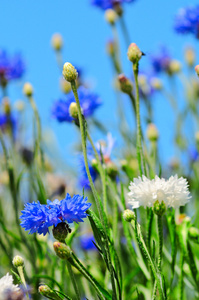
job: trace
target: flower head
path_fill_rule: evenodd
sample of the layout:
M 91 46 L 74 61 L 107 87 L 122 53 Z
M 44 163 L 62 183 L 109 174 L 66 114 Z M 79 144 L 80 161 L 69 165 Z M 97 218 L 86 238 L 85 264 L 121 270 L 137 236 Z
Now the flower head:
M 148 207 L 153 207 L 154 203 L 158 200 L 160 204 L 163 201 L 166 207 L 170 207 L 177 208 L 184 205 L 188 202 L 191 197 L 188 188 L 188 184 L 187 180 L 182 177 L 180 178 L 176 175 L 171 177 L 167 180 L 166 180 L 157 176 L 151 180 L 144 176 L 135 179 L 131 182 L 129 187 L 130 191 L 128 194 L 129 198 L 129 203 L 132 207 L 132 209 L 137 208 L 141 206 Z
M 124 3 L 130 3 L 134 1 L 135 0 L 91 0 L 91 4 L 100 8 L 104 10 L 112 8 L 114 8 L 114 4 L 115 5 L 119 4 L 120 5 Z
M 8 273 L 0 279 L 0 300 L 5 300 L 8 294 L 18 292 L 19 290 L 19 289 L 18 285 L 14 285 L 13 282 L 13 277 Z
M 25 65 L 24 62 L 19 54 L 14 55 L 16 56 L 10 57 L 8 56 L 7 52 L 1 49 L 0 52 L 0 81 L 4 80 L 9 81 L 15 79 L 21 78 L 24 73 L 25 69 Z
M 22 215 L 20 218 L 22 221 L 21 225 L 25 230 L 29 230 L 31 234 L 35 232 L 45 235 L 49 230 L 48 228 L 54 225 L 56 227 L 59 223 L 64 222 L 70 223 L 77 222 L 75 223 L 83 222 L 83 218 L 87 217 L 86 211 L 91 205 L 91 203 L 86 203 L 87 197 L 83 198 L 83 197 L 79 195 L 74 195 L 72 198 L 68 193 L 65 198 L 61 201 L 57 200 L 57 199 L 53 201 L 47 200 L 47 205 L 42 204 L 33 202 L 34 203 L 27 203 L 24 210 L 22 211 Z
M 165 47 L 161 47 L 157 53 L 150 56 L 151 63 L 154 71 L 155 72 L 159 73 L 160 72 L 167 71 L 171 60 L 171 57 L 167 48 Z
M 186 33 L 190 33 L 194 34 L 198 39 L 199 35 L 199 5 L 198 5 L 194 7 L 181 8 L 176 16 L 175 21 L 174 28 L 178 33 L 182 33 L 182 34 Z
M 92 115 L 97 107 L 101 105 L 101 101 L 99 97 L 95 94 L 91 93 L 90 90 L 87 89 L 82 86 L 78 88 L 78 94 L 81 108 L 84 116 L 86 118 Z M 71 103 L 76 101 L 72 92 L 70 92 L 70 93 L 66 95 L 64 99 L 60 99 L 55 102 L 53 107 L 52 110 L 52 116 L 58 120 L 60 122 L 72 122 L 74 119 L 70 116 L 69 109 Z

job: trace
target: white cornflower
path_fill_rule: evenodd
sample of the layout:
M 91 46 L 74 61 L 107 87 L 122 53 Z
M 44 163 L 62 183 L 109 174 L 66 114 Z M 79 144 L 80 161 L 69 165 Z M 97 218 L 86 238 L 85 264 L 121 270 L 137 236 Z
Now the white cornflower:
M 130 191 L 128 194 L 129 198 L 129 203 L 132 207 L 132 209 L 137 208 L 141 206 L 148 207 L 152 207 L 157 200 L 161 203 L 163 201 L 166 207 L 171 207 L 176 208 L 184 205 L 188 202 L 191 197 L 188 188 L 188 183 L 186 179 L 182 177 L 178 179 L 178 175 L 174 175 L 176 176 L 172 176 L 167 180 L 166 180 L 155 175 L 155 179 L 151 180 L 144 176 L 135 179 L 131 182 L 129 187 Z
M 11 274 L 10 276 L 8 272 L 5 276 L 0 279 L 0 300 L 5 300 L 8 293 L 18 292 L 20 290 L 18 286 L 19 285 L 14 285 L 13 282 L 13 278 Z

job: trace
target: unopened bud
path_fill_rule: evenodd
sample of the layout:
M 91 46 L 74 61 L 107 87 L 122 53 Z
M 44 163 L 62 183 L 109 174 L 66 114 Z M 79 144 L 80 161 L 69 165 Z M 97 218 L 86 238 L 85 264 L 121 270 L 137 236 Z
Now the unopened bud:
M 19 267 L 23 267 L 24 265 L 24 260 L 20 255 L 19 257 L 18 255 L 14 257 L 12 262 L 14 266 L 14 267 L 18 268 Z
M 115 178 L 116 177 L 118 173 L 118 169 L 116 165 L 111 161 L 109 161 L 106 165 L 107 170 L 107 174 L 112 178 Z
M 172 75 L 180 72 L 181 70 L 181 63 L 177 60 L 171 60 L 168 66 L 168 70 L 167 70 L 170 76 L 171 75 Z
M 45 285 L 40 285 L 38 289 L 38 291 L 39 293 L 47 298 L 57 300 L 61 299 L 60 298 L 57 294 L 57 293 L 52 290 L 49 286 Z
M 76 102 L 72 102 L 69 107 L 69 113 L 72 118 L 77 119 L 78 118 L 78 114 L 77 103 Z
M 51 41 L 51 44 L 54 50 L 56 51 L 60 51 L 62 49 L 63 45 L 63 40 L 61 34 L 57 33 L 53 34 Z
M 161 216 L 165 213 L 166 209 L 166 206 L 164 202 L 163 201 L 160 203 L 159 203 L 158 199 L 154 204 L 153 209 L 154 213 L 159 216 Z
M 150 81 L 152 88 L 154 88 L 156 90 L 161 90 L 162 88 L 162 82 L 159 78 L 155 77 L 154 76 L 151 80 L 151 83 Z
M 129 60 L 133 63 L 138 63 L 141 58 L 143 54 L 141 50 L 139 48 L 135 43 L 131 43 L 128 49 L 127 55 Z
M 97 169 L 98 165 L 98 164 L 96 159 L 92 159 L 91 164 L 94 169 Z
M 191 47 L 189 47 L 185 49 L 185 60 L 186 62 L 189 67 L 193 67 L 195 62 L 195 56 L 196 58 L 195 53 L 195 52 L 193 48 Z
M 66 222 L 60 222 L 62 223 L 58 223 L 56 227 L 54 226 L 52 230 L 53 235 L 55 239 L 61 242 L 64 242 L 69 232 L 70 234 L 71 230 L 68 225 L 68 224 L 64 223 Z
M 65 79 L 61 78 L 60 82 L 60 86 L 63 93 L 68 94 L 71 90 L 71 86 L 70 82 L 66 81 Z
M 4 97 L 2 101 L 3 102 L 3 106 L 5 114 L 8 115 L 11 113 L 10 99 L 8 97 Z
M 119 85 L 120 83 L 120 88 L 122 92 L 127 94 L 131 94 L 131 93 L 133 89 L 133 85 L 131 81 L 123 74 L 120 74 L 118 77 Z
M 24 110 L 25 106 L 25 104 L 23 100 L 17 100 L 14 104 L 15 109 L 19 111 L 20 112 L 22 112 Z
M 70 258 L 72 254 L 72 249 L 71 251 L 70 247 L 63 243 L 59 242 L 54 242 L 54 245 L 53 243 L 54 250 L 57 256 L 62 259 L 68 259 Z
M 133 220 L 135 220 L 135 214 L 132 210 L 128 209 L 126 209 L 123 213 L 123 217 L 125 221 L 130 222 Z
M 105 12 L 105 19 L 109 24 L 114 25 L 117 19 L 117 17 L 118 17 L 116 12 L 112 9 L 107 9 Z
M 199 239 L 199 229 L 198 229 L 194 227 L 190 227 L 188 231 L 189 235 L 190 238 L 195 239 Z
M 199 76 L 199 65 L 196 65 L 195 67 L 195 71 L 198 76 Z
M 198 130 L 195 134 L 195 139 L 197 144 L 199 144 L 199 132 Z
M 72 64 L 68 62 L 66 62 L 63 67 L 63 71 L 62 73 L 65 79 L 69 82 L 75 81 L 77 78 L 78 77 L 78 73 L 74 66 Z
M 28 82 L 26 82 L 23 87 L 23 92 L 25 96 L 30 97 L 33 95 L 33 89 L 32 85 Z
M 148 139 L 153 142 L 153 141 L 157 141 L 159 137 L 159 133 L 157 127 L 154 125 L 156 124 L 150 123 L 147 128 L 146 134 Z

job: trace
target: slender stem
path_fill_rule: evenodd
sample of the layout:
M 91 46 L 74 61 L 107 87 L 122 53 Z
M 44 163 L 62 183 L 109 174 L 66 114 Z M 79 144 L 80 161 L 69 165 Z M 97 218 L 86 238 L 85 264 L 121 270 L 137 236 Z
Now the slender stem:
M 86 135 L 85 124 L 83 121 L 83 117 L 81 111 L 80 103 L 79 100 L 75 81 L 72 81 L 71 84 L 72 89 L 74 94 L 77 105 L 79 122 L 80 124 L 80 129 L 82 141 L 83 154 L 85 163 L 85 166 L 90 185 L 94 196 L 95 201 L 98 211 L 100 219 L 104 228 L 105 234 L 105 243 L 107 254 L 107 259 L 110 273 L 112 286 L 113 294 L 113 299 L 117 299 L 116 292 L 116 288 L 115 284 L 113 266 L 112 266 L 108 239 L 107 232 L 106 228 L 107 228 L 106 220 L 104 214 L 101 201 L 98 195 L 92 180 L 89 168 L 87 155 L 86 140 Z
M 157 215 L 159 216 L 157 216 L 158 226 L 158 232 L 159 246 L 159 250 L 158 263 L 158 267 L 161 273 L 162 256 L 163 248 L 163 231 L 162 220 L 162 216 Z
M 184 273 L 183 269 L 184 263 L 184 254 L 183 250 L 181 250 L 180 261 L 180 272 L 179 287 L 179 300 L 183 300 L 183 283 Z
M 29 99 L 32 109 L 33 109 L 36 121 L 37 129 L 37 135 L 35 151 L 35 158 L 39 153 L 40 151 L 42 166 L 44 165 L 44 159 L 43 152 L 41 146 L 41 139 L 42 141 L 41 134 L 41 123 L 40 118 L 36 104 L 33 97 L 31 96 L 27 98 Z
M 28 300 L 30 299 L 29 296 L 27 289 L 27 287 L 24 275 L 23 269 L 22 265 L 21 267 L 16 268 L 18 269 L 18 272 L 20 276 L 22 282 L 25 288 L 26 292 L 26 296 Z
M 106 177 L 105 170 L 104 170 L 100 160 L 95 146 L 91 137 L 89 133 L 87 131 L 87 136 L 89 141 L 90 141 L 92 148 L 95 154 L 95 157 L 97 161 L 99 169 L 100 175 L 102 182 L 103 201 L 104 209 L 104 210 L 107 215 L 107 190 Z
M 69 276 L 71 280 L 76 294 L 76 298 L 79 300 L 81 300 L 80 294 L 79 291 L 75 278 L 72 268 L 70 263 L 66 260 L 66 262 L 68 270 Z
M 142 170 L 142 159 L 141 161 L 142 153 L 142 147 L 141 136 L 142 138 L 141 129 L 140 112 L 139 92 L 138 77 L 138 63 L 134 63 L 133 66 L 134 75 L 136 88 L 136 113 L 137 131 L 137 155 L 139 167 L 139 170 L 141 177 L 143 173 Z
M 127 29 L 127 27 L 125 23 L 124 17 L 123 14 L 120 18 L 120 22 L 123 33 L 123 37 L 124 36 L 127 48 L 128 48 L 128 47 L 130 44 L 130 38 L 129 33 Z

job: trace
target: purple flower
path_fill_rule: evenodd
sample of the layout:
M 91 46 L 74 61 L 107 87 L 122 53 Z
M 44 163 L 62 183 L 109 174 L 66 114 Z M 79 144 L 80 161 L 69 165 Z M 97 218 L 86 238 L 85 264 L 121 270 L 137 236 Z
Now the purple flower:
M 174 28 L 178 33 L 182 33 L 182 34 L 186 33 L 190 33 L 194 34 L 198 39 L 199 35 L 199 5 L 198 5 L 194 7 L 181 8 L 175 18 L 175 21 Z
M 15 79 L 21 78 L 24 73 L 25 69 L 25 65 L 23 59 L 22 61 L 21 55 L 17 54 L 15 56 L 11 57 L 9 57 L 6 51 L 2 50 L 0 50 L 0 81 L 4 79 L 8 80 L 7 81 Z
M 104 10 L 109 9 L 115 7 L 113 6 L 118 4 L 121 5 L 124 3 L 130 3 L 134 1 L 135 0 L 91 0 L 91 4 L 100 8 Z
M 13 133 L 14 137 L 16 133 L 16 126 L 17 124 L 16 119 L 12 114 L 6 115 L 8 114 L 0 114 L 0 127 L 2 131 L 6 131 L 7 129 L 11 129 Z
M 84 116 L 86 118 L 92 115 L 96 109 L 97 107 L 101 105 L 101 101 L 99 97 L 95 94 L 91 93 L 91 91 L 82 86 L 78 88 L 78 94 L 81 108 Z M 54 104 L 53 108 L 52 109 L 52 116 L 55 118 L 60 122 L 72 122 L 74 119 L 70 116 L 69 111 L 69 107 L 72 102 L 76 102 L 74 97 L 73 92 L 71 92 L 65 96 L 65 98 L 57 100 Z
M 97 249 L 93 242 L 95 242 L 95 240 L 93 234 L 85 234 L 81 236 L 80 239 L 81 248 L 86 251 L 93 250 L 97 250 Z
M 167 71 L 170 63 L 171 59 L 168 49 L 165 47 L 161 47 L 158 52 L 150 57 L 151 62 L 154 72 L 158 73 L 163 71 Z
M 68 193 L 65 199 L 61 200 L 62 201 L 57 200 L 57 199 L 53 201 L 47 200 L 47 205 L 41 204 L 38 200 L 38 203 L 32 202 L 34 203 L 27 203 L 24 209 L 20 218 L 22 221 L 20 225 L 26 230 L 30 230 L 29 234 L 36 233 L 45 235 L 49 232 L 48 228 L 54 225 L 56 227 L 58 223 L 65 222 L 69 223 L 76 222 L 76 223 L 83 222 L 83 218 L 87 217 L 86 211 L 91 205 L 91 203 L 86 203 L 87 197 L 83 198 L 83 197 L 79 195 L 74 195 L 71 199 L 71 197 Z

